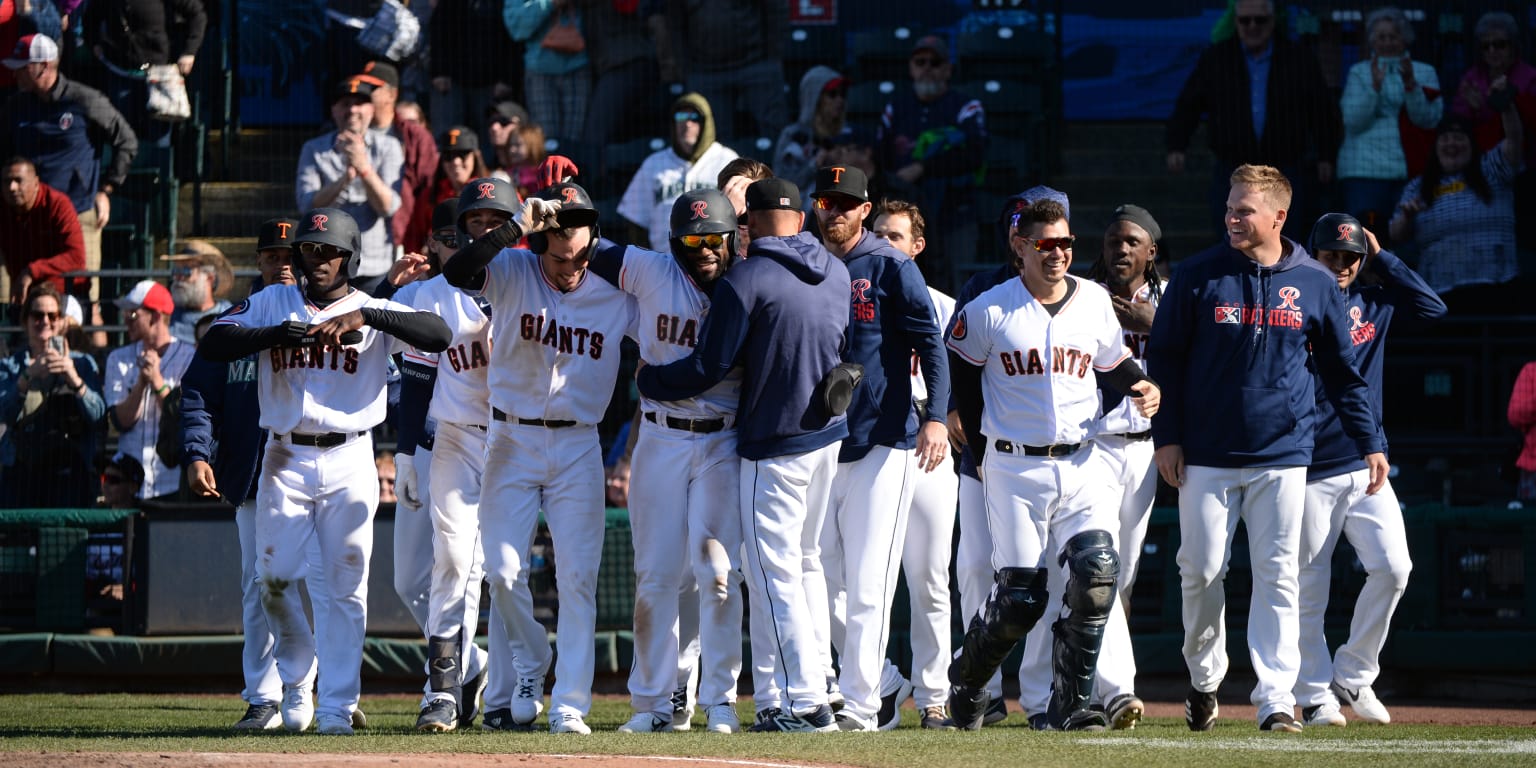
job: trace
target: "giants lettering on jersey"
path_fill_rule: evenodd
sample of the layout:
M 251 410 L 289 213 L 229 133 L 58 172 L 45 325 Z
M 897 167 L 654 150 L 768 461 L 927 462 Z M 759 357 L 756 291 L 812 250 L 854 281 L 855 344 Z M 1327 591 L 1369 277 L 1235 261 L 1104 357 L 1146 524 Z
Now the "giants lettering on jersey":
M 868 295 L 872 285 L 868 279 L 860 278 L 851 281 L 852 318 L 856 321 L 865 322 L 874 322 L 876 318 L 876 311 L 873 301 Z
M 686 319 L 671 315 L 661 314 L 656 317 L 656 336 L 659 341 L 674 344 L 691 348 L 695 347 L 697 339 L 697 320 L 690 318 Z
M 521 317 L 520 327 L 522 339 L 537 342 L 555 349 L 562 354 L 588 355 L 595 360 L 601 359 L 604 337 L 602 333 L 594 332 L 584 328 L 573 328 L 569 326 L 561 326 L 553 319 L 547 319 L 542 315 L 524 313 Z
M 482 367 L 488 364 L 488 355 L 481 341 L 477 339 L 471 342 L 467 349 L 464 344 L 452 345 L 445 351 L 453 371 L 458 372 Z
M 1348 312 L 1350 320 L 1350 335 L 1353 346 L 1358 346 L 1374 339 L 1376 335 L 1376 327 L 1374 323 L 1363 319 L 1363 309 L 1358 306 L 1351 306 Z
M 340 370 L 348 374 L 356 374 L 358 362 L 358 351 L 353 348 L 328 347 L 316 345 L 308 348 L 273 348 L 268 351 L 273 373 L 279 373 L 287 369 L 319 369 Z
M 1068 347 L 1058 347 L 1051 348 L 1052 363 L 1050 372 L 1074 375 L 1081 379 L 1087 376 L 1092 360 L 1091 353 Z M 1027 353 L 1017 350 L 1001 352 L 999 358 L 1005 373 L 1010 376 L 1029 375 L 1040 375 L 1045 373 L 1045 367 L 1039 350 L 1032 348 Z

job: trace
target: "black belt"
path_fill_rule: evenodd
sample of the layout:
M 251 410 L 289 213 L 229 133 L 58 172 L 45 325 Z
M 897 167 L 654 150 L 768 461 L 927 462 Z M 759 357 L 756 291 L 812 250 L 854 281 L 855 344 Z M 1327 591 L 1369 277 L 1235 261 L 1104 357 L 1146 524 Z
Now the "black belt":
M 1150 429 L 1138 432 L 1122 433 L 1114 433 L 1113 436 L 1122 438 L 1133 441 L 1144 441 L 1152 438 L 1152 433 Z
M 726 428 L 725 419 L 688 419 L 675 417 L 668 415 L 664 421 L 665 426 L 672 429 L 705 434 L 718 432 Z M 653 423 L 659 423 L 656 412 L 645 412 L 643 418 Z
M 332 432 L 319 434 L 290 433 L 281 438 L 293 445 L 307 447 L 328 448 L 340 445 L 354 438 L 363 436 L 367 432 L 344 433 Z
M 1026 456 L 1056 458 L 1068 456 L 1075 452 L 1081 447 L 1082 443 L 1062 444 L 1055 444 L 1044 446 L 1031 446 L 1000 439 L 995 441 L 996 450 L 1008 454 L 1021 453 Z
M 513 421 L 517 424 L 550 428 L 565 428 L 577 426 L 578 422 L 571 420 L 554 420 L 515 418 L 493 407 L 492 415 L 494 420 L 502 422 Z

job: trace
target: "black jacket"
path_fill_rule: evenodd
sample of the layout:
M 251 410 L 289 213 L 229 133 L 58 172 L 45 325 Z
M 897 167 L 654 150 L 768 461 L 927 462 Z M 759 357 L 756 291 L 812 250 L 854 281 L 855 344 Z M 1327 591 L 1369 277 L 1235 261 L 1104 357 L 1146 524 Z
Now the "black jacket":
M 1211 149 L 1224 166 L 1251 163 L 1285 167 L 1303 160 L 1310 148 L 1319 160 L 1333 163 L 1341 143 L 1342 126 L 1338 100 L 1324 80 L 1313 53 L 1285 39 L 1275 38 L 1266 97 L 1265 131 L 1262 139 L 1254 135 L 1247 63 L 1239 40 L 1235 38 L 1206 48 L 1184 86 L 1166 128 L 1166 146 L 1169 151 L 1185 152 L 1203 113 L 1208 115 L 1208 133 Z
M 183 55 L 196 55 L 205 36 L 207 18 L 203 4 L 198 0 L 93 0 L 86 8 L 85 34 L 91 43 L 100 45 L 109 61 L 123 70 L 137 70 L 147 64 L 162 65 L 174 62 Z

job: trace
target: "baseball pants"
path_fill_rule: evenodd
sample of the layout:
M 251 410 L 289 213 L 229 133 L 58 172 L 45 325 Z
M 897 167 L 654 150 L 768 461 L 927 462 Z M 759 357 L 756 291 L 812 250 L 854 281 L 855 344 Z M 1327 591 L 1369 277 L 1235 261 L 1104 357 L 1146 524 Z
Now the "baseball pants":
M 596 609 L 595 592 L 605 527 L 603 465 L 596 428 L 590 425 L 556 428 L 495 421 L 489 431 L 480 519 L 485 570 L 510 643 L 528 653 L 513 660 L 520 676 L 544 675 L 550 663 L 546 631 L 533 616 L 527 564 L 541 508 L 553 539 L 560 605 L 556 631 L 559 654 L 555 661 L 556 680 L 551 695 L 551 718 L 570 713 L 584 717 L 590 711 L 593 679 Z
M 258 506 L 256 499 L 249 499 L 236 510 L 236 523 L 241 555 L 242 626 L 242 664 L 245 686 L 240 695 L 246 703 L 277 705 L 282 702 L 282 682 L 275 663 L 275 640 L 262 605 L 260 583 L 256 574 L 258 549 L 255 540 L 255 520 Z M 313 541 L 308 558 L 306 589 L 323 592 L 323 572 L 312 566 L 320 561 L 318 554 L 318 541 Z M 301 597 L 295 588 L 284 591 L 284 600 L 293 603 L 285 609 L 303 613 Z
M 954 536 L 959 485 L 952 457 L 947 452 L 944 461 L 930 472 L 916 471 L 905 542 L 901 559 L 910 597 L 911 680 L 914 686 L 914 702 L 919 709 L 946 704 L 949 684 L 947 671 L 951 656 L 952 632 L 949 568 Z
M 274 435 L 268 440 L 258 492 L 259 513 L 256 518 L 257 573 L 262 583 L 262 604 L 274 633 L 279 674 L 285 687 L 313 685 L 318 663 L 319 680 L 315 713 L 348 718 L 357 707 L 367 608 L 367 576 L 373 541 L 372 522 L 379 498 L 371 437 L 365 434 L 330 448 L 295 446 Z M 316 541 L 323 580 L 308 584 L 316 620 L 314 631 L 288 595 L 307 572 L 308 553 Z
M 429 603 L 425 633 L 427 637 L 455 637 L 459 639 L 461 683 L 476 677 L 485 667 L 486 655 L 475 643 L 484 570 L 480 534 L 479 515 L 487 432 L 484 427 L 439 421 L 428 473 L 433 479 L 427 510 L 431 525 L 429 536 L 432 548 Z M 448 694 L 429 690 L 422 705 L 439 698 L 450 698 Z
M 1300 588 L 1301 666 L 1295 690 L 1298 703 L 1304 708 L 1328 702 L 1333 696 L 1329 689 L 1330 680 L 1338 680 L 1343 687 L 1353 690 L 1372 685 L 1380 673 L 1379 655 L 1387 636 L 1392 615 L 1407 586 L 1411 564 L 1401 509 L 1390 482 L 1373 495 L 1366 495 L 1370 471 L 1360 470 L 1308 483 L 1301 533 Z M 1366 571 L 1366 580 L 1355 603 L 1348 640 L 1337 648 L 1331 662 L 1322 626 L 1330 591 L 1332 556 L 1341 533 L 1349 540 Z
M 803 453 L 758 460 L 740 459 L 739 499 L 747 556 L 746 577 L 753 609 L 749 614 L 754 672 L 754 705 L 759 712 L 771 707 L 785 708 L 794 713 L 806 713 L 827 702 L 824 653 L 817 645 L 818 636 L 824 637 L 829 620 L 826 581 L 822 568 L 819 542 L 829 503 L 840 443 Z
M 1300 665 L 1298 595 L 1299 550 L 1306 485 L 1306 467 L 1256 468 L 1222 468 L 1186 465 L 1186 479 L 1179 495 L 1181 544 L 1177 556 L 1181 579 L 1185 635 L 1183 650 L 1194 690 L 1214 693 L 1227 673 L 1224 578 L 1229 564 L 1234 533 L 1240 518 L 1246 525 L 1253 579 L 1248 631 L 1250 655 L 1258 682 L 1251 695 L 1259 723 L 1275 712 L 1293 713 L 1295 704 L 1294 690 Z
M 873 728 L 881 705 L 880 683 L 889 635 L 890 616 L 906 534 L 915 471 L 915 456 L 911 450 L 876 445 L 860 460 L 838 464 L 832 485 L 830 512 L 822 530 L 820 542 L 830 610 L 829 635 L 818 637 L 818 646 L 825 652 L 834 647 L 839 651 L 839 685 L 846 699 L 840 715 L 857 719 Z M 832 671 L 830 656 L 825 657 L 824 669 Z
M 414 455 L 415 489 L 418 503 L 412 504 L 397 493 L 396 511 L 393 529 L 393 550 L 394 556 L 393 587 L 418 627 L 425 633 L 428 621 L 433 562 L 433 531 L 430 513 L 431 495 L 430 469 L 433 453 L 419 447 Z
M 740 473 L 734 429 L 705 434 L 676 429 L 642 420 L 633 459 L 629 501 L 637 583 L 634 622 L 635 656 L 628 683 L 635 712 L 651 712 L 665 719 L 672 718 L 672 693 L 680 683 L 680 644 L 691 639 L 680 635 L 680 597 L 699 601 L 693 624 L 700 635 L 698 700 L 706 705 L 735 701 L 736 678 L 742 668 L 740 631 L 742 608 L 738 570 L 741 545 L 741 517 L 727 500 L 739 498 Z M 687 530 L 687 552 L 677 552 L 679 530 Z
M 955 555 L 956 584 L 960 595 L 962 627 L 967 626 L 971 617 L 975 616 L 986 603 L 994 583 L 994 572 L 991 565 L 992 539 L 988 526 L 983 484 L 980 480 L 961 473 L 959 485 L 957 515 L 960 533 Z M 1000 669 L 994 672 L 986 687 L 993 701 L 1001 701 L 1003 697 Z

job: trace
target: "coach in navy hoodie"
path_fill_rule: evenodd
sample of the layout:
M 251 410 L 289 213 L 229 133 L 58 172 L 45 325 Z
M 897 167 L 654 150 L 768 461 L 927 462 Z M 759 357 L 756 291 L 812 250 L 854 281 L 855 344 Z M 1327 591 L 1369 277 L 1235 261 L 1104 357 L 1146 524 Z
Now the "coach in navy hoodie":
M 1187 725 L 1198 732 L 1212 728 L 1217 715 L 1215 692 L 1226 673 L 1223 581 L 1237 519 L 1246 523 L 1254 581 L 1248 627 L 1249 652 L 1259 682 L 1251 695 L 1261 730 L 1298 733 L 1293 692 L 1299 670 L 1298 557 L 1307 465 L 1311 465 L 1316 421 L 1310 357 L 1349 437 L 1370 468 L 1370 494 L 1386 480 L 1387 461 L 1366 384 L 1356 370 L 1341 295 L 1333 276 L 1280 232 L 1292 197 L 1288 180 L 1272 167 L 1243 165 L 1232 174 L 1225 218 L 1229 243 L 1200 253 L 1181 265 L 1167 287 L 1155 319 L 1147 352 L 1150 375 L 1168 394 L 1152 423 L 1156 462 L 1162 478 L 1179 490 L 1181 545 L 1177 557 L 1181 574 L 1185 636 L 1183 650 L 1193 683 L 1186 701 Z
M 694 397 L 717 383 L 738 363 L 744 370 L 737 418 L 738 453 L 741 458 L 741 514 L 747 546 L 747 580 L 754 609 L 750 613 L 757 731 L 835 731 L 817 639 L 827 637 L 827 595 L 818 544 L 841 442 L 848 434 L 848 418 L 827 412 L 816 395 L 820 381 L 840 362 L 849 322 L 848 269 L 808 233 L 804 233 L 798 188 L 782 179 L 765 179 L 752 184 L 746 193 L 751 241 L 747 258 L 718 279 L 697 347 L 691 356 L 665 365 L 642 367 L 636 384 L 645 397 L 666 401 Z

